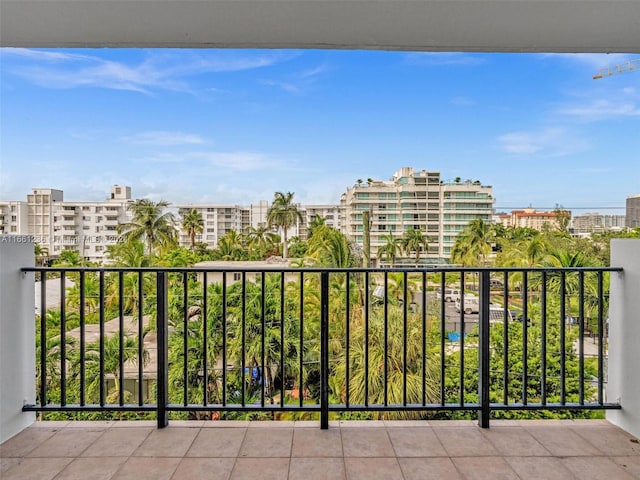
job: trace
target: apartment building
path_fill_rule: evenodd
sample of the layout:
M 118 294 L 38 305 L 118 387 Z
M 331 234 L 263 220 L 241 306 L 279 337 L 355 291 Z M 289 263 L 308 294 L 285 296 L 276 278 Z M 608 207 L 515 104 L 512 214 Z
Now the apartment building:
M 62 190 L 46 188 L 34 188 L 27 196 L 27 201 L 10 201 L 0 202 L 0 216 L 1 222 L 0 233 L 27 235 L 33 236 L 36 243 L 47 249 L 51 257 L 58 257 L 63 250 L 77 250 L 83 258 L 96 262 L 102 262 L 106 259 L 105 255 L 107 247 L 117 242 L 117 225 L 131 221 L 131 215 L 127 208 L 131 201 L 131 187 L 115 185 L 111 187 L 110 197 L 102 202 L 74 202 L 64 201 L 64 194 Z
M 626 202 L 626 216 L 625 223 L 626 227 L 631 228 L 635 228 L 640 227 L 640 194 L 635 194 L 627 197 Z
M 183 218 L 185 214 L 194 209 L 202 215 L 203 221 L 203 232 L 196 235 L 195 241 L 205 243 L 211 248 L 215 248 L 220 238 L 230 231 L 234 230 L 240 233 L 244 232 L 248 227 L 252 225 L 250 218 L 252 209 L 236 205 L 208 204 L 180 204 L 175 206 L 178 209 L 179 221 Z M 191 240 L 188 234 L 179 225 L 179 245 L 187 247 L 191 245 Z
M 625 228 L 625 215 L 610 215 L 595 213 L 586 213 L 572 218 L 571 231 L 575 234 L 588 234 L 607 231 L 610 230 L 620 230 Z
M 19 234 L 27 231 L 28 219 L 28 206 L 27 202 L 19 201 L 0 201 L 0 234 Z
M 491 222 L 494 201 L 492 187 L 483 185 L 478 181 L 460 181 L 448 182 L 441 179 L 440 173 L 405 167 L 394 174 L 390 181 L 371 180 L 366 183 L 358 183 L 346 191 L 341 198 L 341 211 L 340 228 L 346 235 L 358 244 L 363 245 L 363 212 L 368 211 L 370 219 L 370 237 L 372 264 L 376 264 L 378 248 L 385 244 L 385 237 L 391 233 L 397 238 L 401 237 L 406 230 L 420 228 L 429 238 L 428 251 L 422 255 L 422 263 L 433 264 L 447 263 L 457 236 L 473 220 L 479 218 Z M 397 263 L 407 263 L 408 259 L 398 258 Z
M 516 228 L 521 227 L 542 230 L 547 226 L 553 228 L 558 228 L 558 217 L 556 213 L 552 211 L 540 212 L 533 208 L 527 208 L 522 210 L 514 210 L 510 212 L 512 213 L 499 215 L 499 219 L 503 226 Z

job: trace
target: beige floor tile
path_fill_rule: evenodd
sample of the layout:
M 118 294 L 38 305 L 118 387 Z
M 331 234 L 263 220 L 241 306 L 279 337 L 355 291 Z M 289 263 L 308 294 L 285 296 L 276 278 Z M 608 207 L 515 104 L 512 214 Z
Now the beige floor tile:
M 405 480 L 463 480 L 455 467 L 451 459 L 442 457 L 433 457 L 431 458 L 398 458 L 400 466 L 404 475 Z
M 608 458 L 619 466 L 626 472 L 630 474 L 636 478 L 640 478 L 640 456 L 615 456 Z
M 576 428 L 572 428 L 573 431 L 593 445 L 600 451 L 607 455 L 640 455 L 640 444 L 637 439 L 630 434 L 614 426 L 591 426 L 581 425 Z
M 231 475 L 231 480 L 285 480 L 288 478 L 289 466 L 289 458 L 238 458 Z
M 121 467 L 118 471 L 112 478 L 112 480 L 169 480 L 172 476 L 181 460 L 180 458 L 165 458 L 145 457 L 130 457 Z
M 184 458 L 179 464 L 171 479 L 172 480 L 229 480 L 235 461 L 235 458 Z
M 14 465 L 2 473 L 2 480 L 51 480 L 69 463 L 74 459 L 71 458 L 25 458 L 19 463 Z
M 25 456 L 46 440 L 55 434 L 58 429 L 48 428 L 40 428 L 36 429 L 32 428 L 27 428 L 10 439 L 4 442 L 0 447 L 0 458 L 13 457 L 20 457 Z
M 479 427 L 474 426 L 470 427 L 433 427 L 434 432 L 440 441 L 449 456 L 455 457 L 462 456 L 494 456 L 499 455 L 497 451 L 481 432 Z
M 505 459 L 522 480 L 570 480 L 576 478 L 568 469 L 564 467 L 560 459 L 555 457 L 507 457 Z
M 293 428 L 286 428 L 270 429 L 258 428 L 256 429 L 247 429 L 239 455 L 241 457 L 290 457 L 293 437 Z
M 568 469 L 580 480 L 601 480 L 605 479 L 626 480 L 631 480 L 635 477 L 607 457 L 568 457 L 561 460 L 564 466 Z
M 203 428 L 199 432 L 186 455 L 189 457 L 234 457 L 238 456 L 247 429 L 243 428 L 223 428 L 219 429 Z
M 454 464 L 465 480 L 518 480 L 518 475 L 505 460 L 503 457 L 459 457 L 451 459 Z
M 249 423 L 249 428 L 293 428 L 295 425 L 295 421 L 286 421 L 254 421 Z
M 16 465 L 22 461 L 23 459 L 18 457 L 15 457 L 11 458 L 0 458 L 0 478 L 4 478 L 1 476 L 10 468 Z
M 400 466 L 396 458 L 352 458 L 344 458 L 347 480 L 403 480 L 403 475 Z
M 54 480 L 109 480 L 124 463 L 129 457 L 115 457 L 95 457 L 77 458 L 64 468 L 60 474 Z
M 386 429 L 380 428 L 368 428 L 355 428 L 341 429 L 342 441 L 343 449 L 345 457 L 395 457 L 395 453 L 388 435 Z
M 344 462 L 343 457 L 337 458 L 292 458 L 290 463 L 288 480 L 342 480 L 346 478 Z
M 326 430 L 305 428 L 294 429 L 292 453 L 291 457 L 343 457 L 342 439 L 340 429 L 330 429 Z
M 397 457 L 427 457 L 446 456 L 446 453 L 441 443 L 431 428 L 427 427 L 402 427 L 400 428 L 388 428 L 387 430 L 395 452 Z
M 191 446 L 195 438 L 199 432 L 199 429 L 189 428 L 173 428 L 169 427 L 167 428 L 154 430 L 150 433 L 133 454 L 135 456 L 170 457 L 183 457 Z
M 546 426 L 542 423 L 535 426 L 526 427 L 526 430 L 554 456 L 580 456 L 603 455 L 601 452 L 579 435 L 569 428 L 569 425 L 563 426 L 551 425 L 553 426 Z
M 550 452 L 543 447 L 538 441 L 523 428 L 515 426 L 503 427 L 496 426 L 488 429 L 481 429 L 481 433 L 488 439 L 501 455 L 508 456 L 551 456 Z
M 112 428 L 157 428 L 157 421 L 151 420 L 143 420 L 129 421 L 125 420 L 123 421 L 116 421 L 112 424 Z
M 340 428 L 384 428 L 386 423 L 382 421 L 364 420 L 347 420 L 345 421 L 340 421 Z
M 114 457 L 121 456 L 130 456 L 154 430 L 153 428 L 131 428 L 125 429 L 121 428 L 113 429 L 108 430 L 89 447 L 82 454 L 83 457 L 100 456 Z
M 228 420 L 219 420 L 215 421 L 205 421 L 202 428 L 248 428 L 252 422 L 248 421 Z
M 94 429 L 70 428 L 63 428 L 41 443 L 27 455 L 31 457 L 75 457 L 80 455 L 85 450 L 104 433 L 104 429 L 92 430 Z

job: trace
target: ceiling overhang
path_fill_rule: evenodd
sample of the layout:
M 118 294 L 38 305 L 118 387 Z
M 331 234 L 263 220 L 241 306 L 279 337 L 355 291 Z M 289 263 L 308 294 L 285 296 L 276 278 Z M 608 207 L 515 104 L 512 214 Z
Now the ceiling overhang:
M 309 48 L 445 51 L 546 52 L 640 52 L 640 0 L 1 0 L 0 5 L 0 45 L 6 47 L 124 47 Z

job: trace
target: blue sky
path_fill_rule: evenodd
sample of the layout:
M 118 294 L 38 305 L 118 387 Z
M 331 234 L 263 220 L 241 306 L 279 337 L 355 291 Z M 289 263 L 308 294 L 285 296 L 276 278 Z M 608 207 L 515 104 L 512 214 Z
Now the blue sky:
M 593 211 L 622 214 L 626 196 L 640 192 L 640 70 L 595 80 L 591 78 L 598 70 L 636 57 L 623 55 L 422 53 L 363 51 L 298 50 L 198 50 L 92 49 L 57 50 L 1 49 L 0 54 L 1 93 L 0 200 L 23 200 L 33 186 L 64 189 L 66 200 L 105 200 L 112 184 L 131 185 L 134 197 L 182 203 L 248 204 L 272 199 L 274 191 L 292 191 L 303 204 L 338 203 L 341 194 L 359 178 L 389 179 L 402 166 L 441 172 L 442 179 L 473 179 L 492 186 L 499 211 L 532 206 L 542 209 L 561 204 L 578 214 Z

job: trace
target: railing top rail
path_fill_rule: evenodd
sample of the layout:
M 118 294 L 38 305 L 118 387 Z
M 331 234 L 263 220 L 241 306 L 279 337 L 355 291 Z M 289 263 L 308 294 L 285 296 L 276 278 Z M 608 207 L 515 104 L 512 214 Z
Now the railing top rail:
M 90 272 L 174 272 L 178 273 L 187 272 L 191 273 L 206 272 L 238 272 L 261 273 L 269 272 L 278 273 L 282 272 L 286 273 L 307 272 L 313 273 L 332 272 L 338 273 L 343 272 L 405 272 L 409 273 L 424 272 L 430 273 L 451 272 L 455 273 L 462 272 L 480 272 L 484 271 L 497 272 L 545 272 L 562 271 L 605 272 L 622 272 L 624 267 L 494 267 L 395 267 L 385 268 L 381 267 L 371 268 L 339 268 L 317 267 L 278 267 L 274 268 L 268 267 L 167 267 L 110 267 L 54 266 L 52 267 L 22 267 L 21 272 L 77 272 L 81 271 Z

